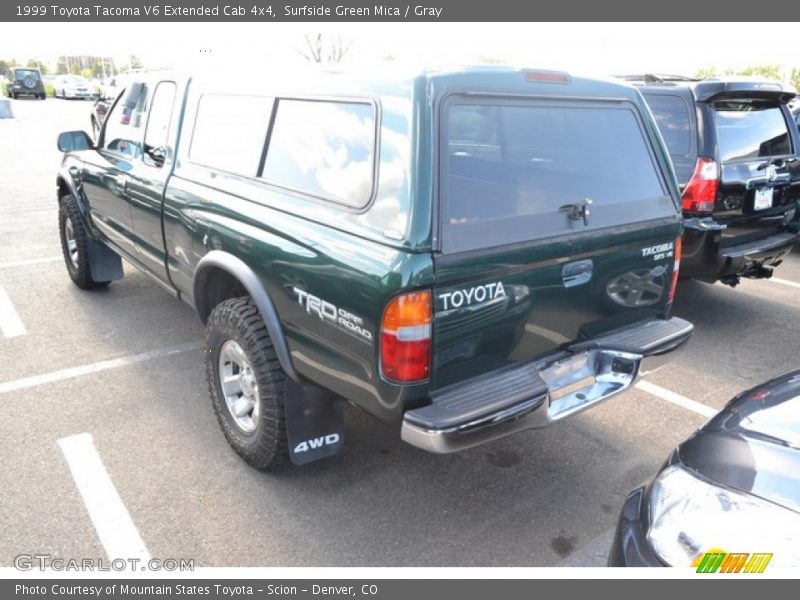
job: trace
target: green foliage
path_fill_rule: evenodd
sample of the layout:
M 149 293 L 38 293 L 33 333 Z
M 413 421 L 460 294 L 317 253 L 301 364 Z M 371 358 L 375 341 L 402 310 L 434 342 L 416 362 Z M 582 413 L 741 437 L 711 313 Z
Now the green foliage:
M 49 83 L 50 82 L 46 82 L 44 83 L 45 87 L 45 91 L 47 96 L 50 97 L 54 97 L 55 95 L 54 88 L 53 84 Z
M 700 68 L 695 72 L 694 77 L 698 79 L 704 79 L 713 77 L 717 76 L 717 72 L 715 67 L 709 67 L 705 68 Z
M 736 75 L 753 76 L 759 76 L 773 80 L 783 80 L 782 68 L 778 65 L 765 65 L 761 66 L 751 66 L 741 70 Z
M 752 65 L 739 70 L 735 69 L 729 68 L 724 71 L 724 75 L 729 76 L 737 76 L 762 77 L 769 80 L 784 81 L 784 71 L 780 65 Z M 718 70 L 714 67 L 699 68 L 695 73 L 695 78 L 702 79 L 712 77 L 719 75 Z M 796 86 L 799 78 L 800 80 L 800 69 L 794 68 L 791 74 L 792 80 Z
M 68 74 L 68 70 L 66 64 L 62 61 L 58 61 L 56 69 L 56 73 L 57 75 L 61 75 Z

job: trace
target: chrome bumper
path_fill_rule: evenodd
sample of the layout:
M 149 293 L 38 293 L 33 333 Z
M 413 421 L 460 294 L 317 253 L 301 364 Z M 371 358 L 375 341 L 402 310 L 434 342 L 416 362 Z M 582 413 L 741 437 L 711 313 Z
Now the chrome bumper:
M 639 376 L 651 373 L 667 363 L 683 348 L 693 332 L 693 325 L 681 319 L 674 318 L 667 321 L 657 320 L 614 332 L 588 342 L 576 344 L 555 355 L 474 378 L 443 389 L 434 394 L 430 405 L 405 413 L 400 437 L 409 444 L 434 453 L 449 453 L 473 447 L 527 429 L 542 428 L 586 409 L 630 388 Z

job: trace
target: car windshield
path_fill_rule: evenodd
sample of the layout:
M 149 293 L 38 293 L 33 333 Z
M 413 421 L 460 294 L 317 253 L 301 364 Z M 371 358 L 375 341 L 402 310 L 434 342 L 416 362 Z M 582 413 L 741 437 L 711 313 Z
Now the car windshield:
M 725 101 L 714 104 L 720 156 L 722 162 L 786 155 L 791 153 L 791 146 L 787 124 L 780 106 L 770 103 L 747 101 Z

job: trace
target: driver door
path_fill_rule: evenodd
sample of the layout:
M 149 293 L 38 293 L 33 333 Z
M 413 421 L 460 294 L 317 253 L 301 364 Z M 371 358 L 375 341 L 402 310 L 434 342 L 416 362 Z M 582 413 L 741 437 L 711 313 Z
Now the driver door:
M 129 193 L 130 175 L 135 163 L 141 157 L 147 105 L 147 88 L 141 83 L 132 83 L 111 109 L 104 122 L 97 149 L 86 162 L 82 179 L 92 221 L 107 241 L 127 257 L 135 257 Z

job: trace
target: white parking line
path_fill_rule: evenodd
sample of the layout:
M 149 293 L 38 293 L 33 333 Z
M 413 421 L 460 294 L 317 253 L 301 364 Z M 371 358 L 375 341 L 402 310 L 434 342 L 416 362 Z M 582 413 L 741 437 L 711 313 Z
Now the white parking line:
M 2 286 L 0 286 L 0 329 L 5 337 L 10 338 L 24 335 L 27 333 L 24 325 L 18 315 L 10 298 Z
M 645 380 L 641 380 L 635 384 L 636 388 L 664 400 L 708 418 L 716 415 L 718 411 L 711 407 L 685 397 L 679 394 Z
M 5 268 L 11 268 L 34 265 L 54 262 L 63 260 L 62 256 L 54 256 L 52 257 L 48 257 L 42 258 L 13 261 L 4 263 L 0 263 L 0 269 Z
M 155 350 L 142 353 L 75 367 L 68 368 L 43 374 L 0 383 L 0 394 L 12 392 L 27 388 L 78 377 L 84 375 L 110 369 L 117 368 L 153 359 L 167 356 L 203 347 L 202 343 L 190 343 L 170 348 Z
M 776 277 L 772 277 L 765 280 L 767 281 L 791 287 L 800 289 L 800 284 L 792 281 Z
M 94 527 L 109 559 L 138 559 L 146 563 L 150 558 L 149 553 L 128 511 L 123 503 L 96 450 L 91 435 L 86 432 L 57 440 L 66 460 Z

